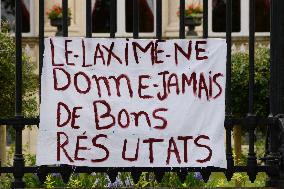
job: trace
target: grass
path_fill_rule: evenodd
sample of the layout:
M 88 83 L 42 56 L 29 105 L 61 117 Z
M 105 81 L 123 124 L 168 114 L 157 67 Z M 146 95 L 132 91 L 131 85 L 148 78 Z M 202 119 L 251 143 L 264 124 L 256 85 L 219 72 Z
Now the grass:
M 235 186 L 242 187 L 263 187 L 265 186 L 265 182 L 267 177 L 265 173 L 261 172 L 260 174 L 259 172 L 254 183 L 250 182 L 248 177 L 246 173 L 235 173 L 231 181 L 229 183 L 227 180 L 224 174 L 225 173 L 212 173 L 208 182 L 208 183 L 205 184 L 205 187 L 237 187 Z

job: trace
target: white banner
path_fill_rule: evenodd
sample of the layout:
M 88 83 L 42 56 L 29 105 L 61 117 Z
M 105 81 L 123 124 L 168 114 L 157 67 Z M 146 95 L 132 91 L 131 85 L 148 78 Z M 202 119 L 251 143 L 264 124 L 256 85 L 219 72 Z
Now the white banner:
M 66 164 L 80 166 L 103 167 L 203 167 L 212 166 L 226 168 L 224 133 L 226 62 L 226 41 L 221 39 L 200 39 L 168 40 L 164 41 L 154 40 L 115 39 L 71 38 L 56 37 L 45 39 L 45 46 L 44 61 L 41 79 L 41 84 L 40 126 L 38 138 L 37 159 L 37 165 Z

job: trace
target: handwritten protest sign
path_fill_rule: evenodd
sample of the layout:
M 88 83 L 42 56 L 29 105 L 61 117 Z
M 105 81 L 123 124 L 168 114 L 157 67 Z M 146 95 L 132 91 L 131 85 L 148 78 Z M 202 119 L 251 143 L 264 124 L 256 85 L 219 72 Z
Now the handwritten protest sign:
M 104 167 L 200 167 L 212 166 L 225 168 L 226 164 L 224 145 L 225 84 L 226 42 L 220 39 L 172 40 L 163 41 L 159 40 L 72 38 L 63 38 L 59 37 L 45 39 L 45 46 L 44 61 L 41 79 L 42 83 L 42 96 L 40 108 L 40 126 L 38 138 L 37 165 L 66 164 L 81 166 Z

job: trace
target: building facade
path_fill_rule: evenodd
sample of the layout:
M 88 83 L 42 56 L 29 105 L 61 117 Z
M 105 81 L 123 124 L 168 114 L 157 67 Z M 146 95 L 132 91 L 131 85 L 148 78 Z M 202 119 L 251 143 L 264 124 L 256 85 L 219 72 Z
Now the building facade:
M 38 65 L 38 48 L 39 0 L 20 0 L 22 8 L 23 38 L 23 47 L 25 51 L 31 58 L 33 64 Z M 233 51 L 245 50 L 247 47 L 247 40 L 249 32 L 249 0 L 233 0 L 233 30 L 234 44 Z M 226 19 L 226 0 L 208 0 L 208 31 L 209 37 L 225 37 Z M 92 19 L 93 37 L 108 37 L 110 28 L 110 0 L 92 0 Z M 179 28 L 179 19 L 178 14 L 179 4 L 179 0 L 162 0 L 162 29 L 163 37 L 168 38 L 178 38 Z M 139 17 L 140 38 L 151 38 L 155 36 L 156 21 L 155 8 L 156 10 L 155 0 L 140 0 L 139 3 Z M 133 0 L 117 0 L 116 9 L 116 37 L 132 37 L 132 27 L 133 11 L 132 13 Z M 263 45 L 268 45 L 270 26 L 269 19 L 270 21 L 270 0 L 256 0 L 256 32 L 257 40 Z M 69 29 L 69 36 L 85 36 L 86 20 L 86 10 L 85 0 L 69 0 L 68 3 L 71 13 L 71 23 Z M 13 16 L 15 12 L 14 4 L 14 0 L 1 0 L 1 20 L 7 20 L 13 32 L 15 25 L 15 17 Z M 35 148 L 36 130 L 27 130 L 23 135 L 23 139 L 27 147 L 29 152 L 35 152 Z M 45 34 L 46 37 L 55 35 L 57 28 L 52 26 L 47 14 L 45 14 Z M 45 0 L 45 13 L 46 13 L 55 5 L 60 5 L 62 0 Z M 202 5 L 202 0 L 186 0 L 186 6 L 192 5 L 195 6 Z M 202 25 L 196 28 L 198 35 L 202 36 Z M 190 38 L 194 36 L 186 36 Z

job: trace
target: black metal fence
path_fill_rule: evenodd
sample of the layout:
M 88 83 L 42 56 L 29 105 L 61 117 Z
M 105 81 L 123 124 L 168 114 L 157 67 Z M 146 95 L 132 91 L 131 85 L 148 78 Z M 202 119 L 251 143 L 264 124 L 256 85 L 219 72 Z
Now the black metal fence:
M 43 183 L 48 173 L 61 173 L 64 182 L 68 182 L 71 173 L 81 173 L 106 172 L 109 176 L 111 181 L 115 181 L 118 172 L 131 172 L 134 181 L 138 181 L 140 174 L 145 171 L 155 173 L 157 181 L 161 181 L 165 172 L 177 172 L 181 180 L 184 180 L 188 172 L 200 172 L 205 182 L 209 180 L 211 172 L 224 172 L 229 181 L 235 172 L 246 172 L 251 181 L 255 181 L 257 173 L 262 172 L 266 172 L 268 176 L 267 185 L 277 187 L 284 187 L 283 175 L 283 158 L 282 154 L 283 150 L 283 116 L 280 114 L 284 112 L 284 70 L 284 26 L 284 1 L 280 0 L 271 0 L 271 14 L 270 71 L 270 116 L 266 118 L 257 116 L 254 111 L 254 87 L 254 72 L 255 30 L 255 6 L 256 0 L 250 0 L 249 7 L 250 12 L 249 17 L 249 97 L 248 101 L 249 105 L 247 117 L 233 117 L 231 105 L 231 57 L 232 35 L 232 0 L 226 0 L 226 29 L 227 51 L 227 60 L 226 101 L 226 116 L 224 125 L 226 132 L 226 147 L 227 169 L 222 169 L 213 167 L 201 168 L 140 168 L 131 168 L 127 167 L 123 168 L 91 167 L 53 166 L 27 167 L 24 162 L 22 143 L 22 131 L 26 125 L 39 125 L 39 118 L 25 118 L 22 114 L 22 54 L 21 9 L 19 0 L 15 0 L 16 14 L 16 29 L 15 33 L 16 47 L 16 62 L 15 117 L 11 118 L 0 118 L 0 125 L 12 125 L 15 131 L 15 150 L 13 167 L 0 167 L 0 173 L 13 173 L 14 177 L 13 188 L 22 188 L 26 185 L 23 181 L 23 177 L 25 173 L 35 173 Z M 235 125 L 241 125 L 248 128 L 249 138 L 249 149 L 247 162 L 247 166 L 237 166 L 234 161 L 231 142 L 232 130 Z M 266 165 L 257 165 L 257 160 L 254 147 L 255 141 L 255 130 L 258 125 L 263 125 L 267 126 L 267 132 L 266 151 L 264 159 Z M 44 42 L 44 0 L 39 0 L 39 75 L 41 75 L 41 71 L 43 60 Z M 162 39 L 162 0 L 156 0 L 156 38 Z M 139 38 L 139 5 L 138 0 L 134 0 L 133 7 L 133 38 Z M 92 37 L 92 17 L 91 12 L 92 0 L 86 0 L 86 37 Z M 185 39 L 185 0 L 180 0 L 180 21 L 179 38 Z M 116 0 L 111 0 L 110 33 L 111 38 L 115 38 Z M 208 0 L 203 0 L 203 38 L 208 38 Z M 62 0 L 63 14 L 63 36 L 68 37 L 68 0 Z

